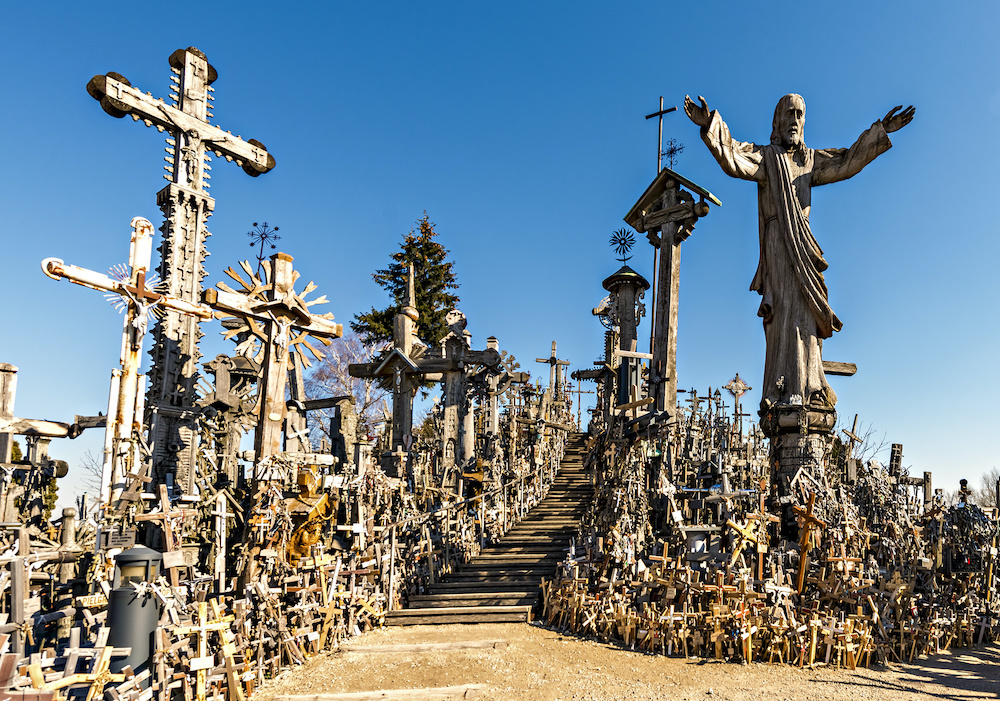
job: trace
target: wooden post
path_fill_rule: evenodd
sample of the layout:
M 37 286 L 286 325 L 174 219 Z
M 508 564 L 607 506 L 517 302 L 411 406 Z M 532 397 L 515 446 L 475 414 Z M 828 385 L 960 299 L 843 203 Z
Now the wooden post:
M 28 595 L 28 584 L 24 558 L 19 555 L 10 559 L 11 585 L 11 593 L 10 597 L 11 605 L 10 616 L 11 622 L 19 626 L 13 633 L 13 652 L 21 655 L 25 654 L 24 635 L 24 605 Z M 25 529 L 18 528 L 19 534 Z
M 677 336 L 681 241 L 678 236 L 678 222 L 667 222 L 661 229 L 660 262 L 657 276 L 656 307 L 654 311 L 654 343 L 651 352 L 653 356 L 651 363 L 654 371 L 661 380 L 655 389 L 656 411 L 675 411 L 677 386 L 676 367 Z M 678 204 L 678 188 L 669 186 L 664 193 L 664 207 L 669 208 Z
M 11 364 L 5 363 L 0 363 L 0 419 L 12 419 L 16 389 L 16 384 L 18 368 Z M 13 440 L 13 434 L 4 432 L 0 434 L 0 463 L 10 463 Z
M 387 610 L 391 612 L 394 608 L 395 588 L 395 564 L 397 541 L 396 526 L 393 524 L 390 534 L 389 576 L 388 599 Z

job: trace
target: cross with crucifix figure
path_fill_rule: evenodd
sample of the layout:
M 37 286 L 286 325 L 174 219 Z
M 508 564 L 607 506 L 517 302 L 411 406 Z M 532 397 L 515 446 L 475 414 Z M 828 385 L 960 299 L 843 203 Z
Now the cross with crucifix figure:
M 139 372 L 141 350 L 150 312 L 168 310 L 202 319 L 212 319 L 212 310 L 207 307 L 158 292 L 146 283 L 150 264 L 153 226 L 148 220 L 137 216 L 131 221 L 132 230 L 128 271 L 120 266 L 107 275 L 68 264 L 57 258 L 48 258 L 42 261 L 42 271 L 55 281 L 63 278 L 80 285 L 105 292 L 125 314 L 120 360 L 121 368 L 113 373 L 107 422 L 101 493 L 102 501 L 107 505 L 121 496 L 126 475 L 137 469 L 141 461 L 140 453 L 143 413 L 142 391 L 143 377 Z
M 332 322 L 333 314 L 311 314 L 309 305 L 326 302 L 325 296 L 307 303 L 293 288 L 300 274 L 292 268 L 292 256 L 279 252 L 264 263 L 267 283 L 263 284 L 253 276 L 248 262 L 241 264 L 243 271 L 252 277 L 248 283 L 232 268 L 225 271 L 230 277 L 242 283 L 246 293 L 239 293 L 221 282 L 216 289 L 205 290 L 203 301 L 219 312 L 218 316 L 233 316 L 243 319 L 247 329 L 262 342 L 262 376 L 258 386 L 260 412 L 255 433 L 254 450 L 257 464 L 280 452 L 282 431 L 287 412 L 285 398 L 291 355 L 300 344 L 318 358 L 323 356 L 306 341 L 309 335 L 326 344 L 343 334 L 343 325 Z M 308 283 L 301 294 L 307 294 L 315 289 L 315 285 Z M 226 336 L 238 335 L 239 330 L 232 329 Z
M 126 115 L 168 134 L 165 177 L 170 183 L 156 195 L 164 217 L 159 274 L 168 294 L 191 304 L 200 301 L 207 236 L 206 223 L 216 204 L 207 191 L 210 175 L 209 152 L 236 164 L 254 178 L 275 166 L 274 158 L 258 140 L 245 140 L 210 123 L 216 70 L 198 48 L 176 50 L 169 58 L 172 86 L 169 104 L 135 88 L 118 72 L 93 76 L 86 89 L 112 117 L 120 118 Z M 195 433 L 191 419 L 196 413 L 196 383 L 200 353 L 198 347 L 200 317 L 181 314 L 170 308 L 155 324 L 147 404 L 155 416 L 149 431 L 155 478 L 159 483 L 170 472 L 183 491 L 192 491 L 196 456 Z

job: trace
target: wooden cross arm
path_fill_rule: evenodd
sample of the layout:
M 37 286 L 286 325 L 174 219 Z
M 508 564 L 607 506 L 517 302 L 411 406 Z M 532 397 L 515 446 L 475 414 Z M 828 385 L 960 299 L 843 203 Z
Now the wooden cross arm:
M 375 372 L 382 363 L 373 362 L 372 363 L 350 364 L 348 366 L 349 376 L 357 378 L 371 378 L 375 376 Z
M 42 271 L 49 277 L 56 280 L 64 278 L 73 283 L 96 290 L 115 293 L 125 297 L 129 296 L 128 282 L 118 280 L 109 276 L 72 265 L 65 264 L 60 258 L 47 258 L 41 262 Z M 207 306 L 164 295 L 159 295 L 157 301 L 160 307 L 205 319 L 213 318 L 212 309 Z
M 266 309 L 257 307 L 247 296 L 223 290 L 209 289 L 204 291 L 202 297 L 204 304 L 216 310 L 216 317 L 228 316 L 251 317 L 264 320 L 269 320 Z M 329 337 L 338 338 L 343 335 L 343 325 L 321 316 L 310 316 L 310 324 L 292 324 L 296 328 L 317 337 Z
M 812 514 L 811 509 L 807 509 L 797 506 L 792 506 L 793 510 L 795 514 L 803 519 L 806 525 L 821 528 L 827 528 L 827 523 L 821 520 Z
M 87 90 L 90 95 L 100 102 L 105 111 L 119 119 L 130 113 L 134 119 L 146 121 L 173 132 L 195 132 L 208 149 L 229 160 L 233 160 L 253 177 L 267 172 L 275 167 L 275 159 L 260 142 L 253 139 L 246 141 L 163 102 L 132 87 L 124 77 L 116 73 L 95 76 L 88 82 Z
M 668 223 L 688 221 L 692 222 L 707 215 L 709 211 L 708 203 L 703 202 L 684 202 L 673 207 L 641 214 L 634 227 L 639 233 L 660 229 Z
M 10 418 L 0 418 L 0 432 L 21 435 L 31 435 L 52 438 L 61 438 L 69 436 L 72 428 L 72 424 L 42 420 L 25 419 L 14 417 Z

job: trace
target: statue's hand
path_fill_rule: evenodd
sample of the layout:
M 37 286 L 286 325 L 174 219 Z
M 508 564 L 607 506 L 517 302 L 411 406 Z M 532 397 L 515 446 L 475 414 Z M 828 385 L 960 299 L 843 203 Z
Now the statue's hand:
M 886 133 L 891 133 L 899 130 L 911 122 L 915 113 L 915 108 L 911 105 L 898 114 L 895 113 L 902 109 L 901 105 L 891 109 L 881 121 Z
M 700 127 L 704 128 L 708 126 L 711 120 L 711 111 L 708 107 L 707 103 L 702 96 L 697 96 L 701 106 L 695 104 L 690 97 L 686 95 L 684 102 L 684 108 L 685 112 L 692 121 Z

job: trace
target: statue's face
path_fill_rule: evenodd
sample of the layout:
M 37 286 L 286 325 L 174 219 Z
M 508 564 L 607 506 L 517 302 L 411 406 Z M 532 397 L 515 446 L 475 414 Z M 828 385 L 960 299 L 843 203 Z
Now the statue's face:
M 805 108 L 804 100 L 799 95 L 792 95 L 788 100 L 784 100 L 778 115 L 779 123 L 779 133 L 782 143 L 785 147 L 795 147 L 803 144 L 804 134 Z

